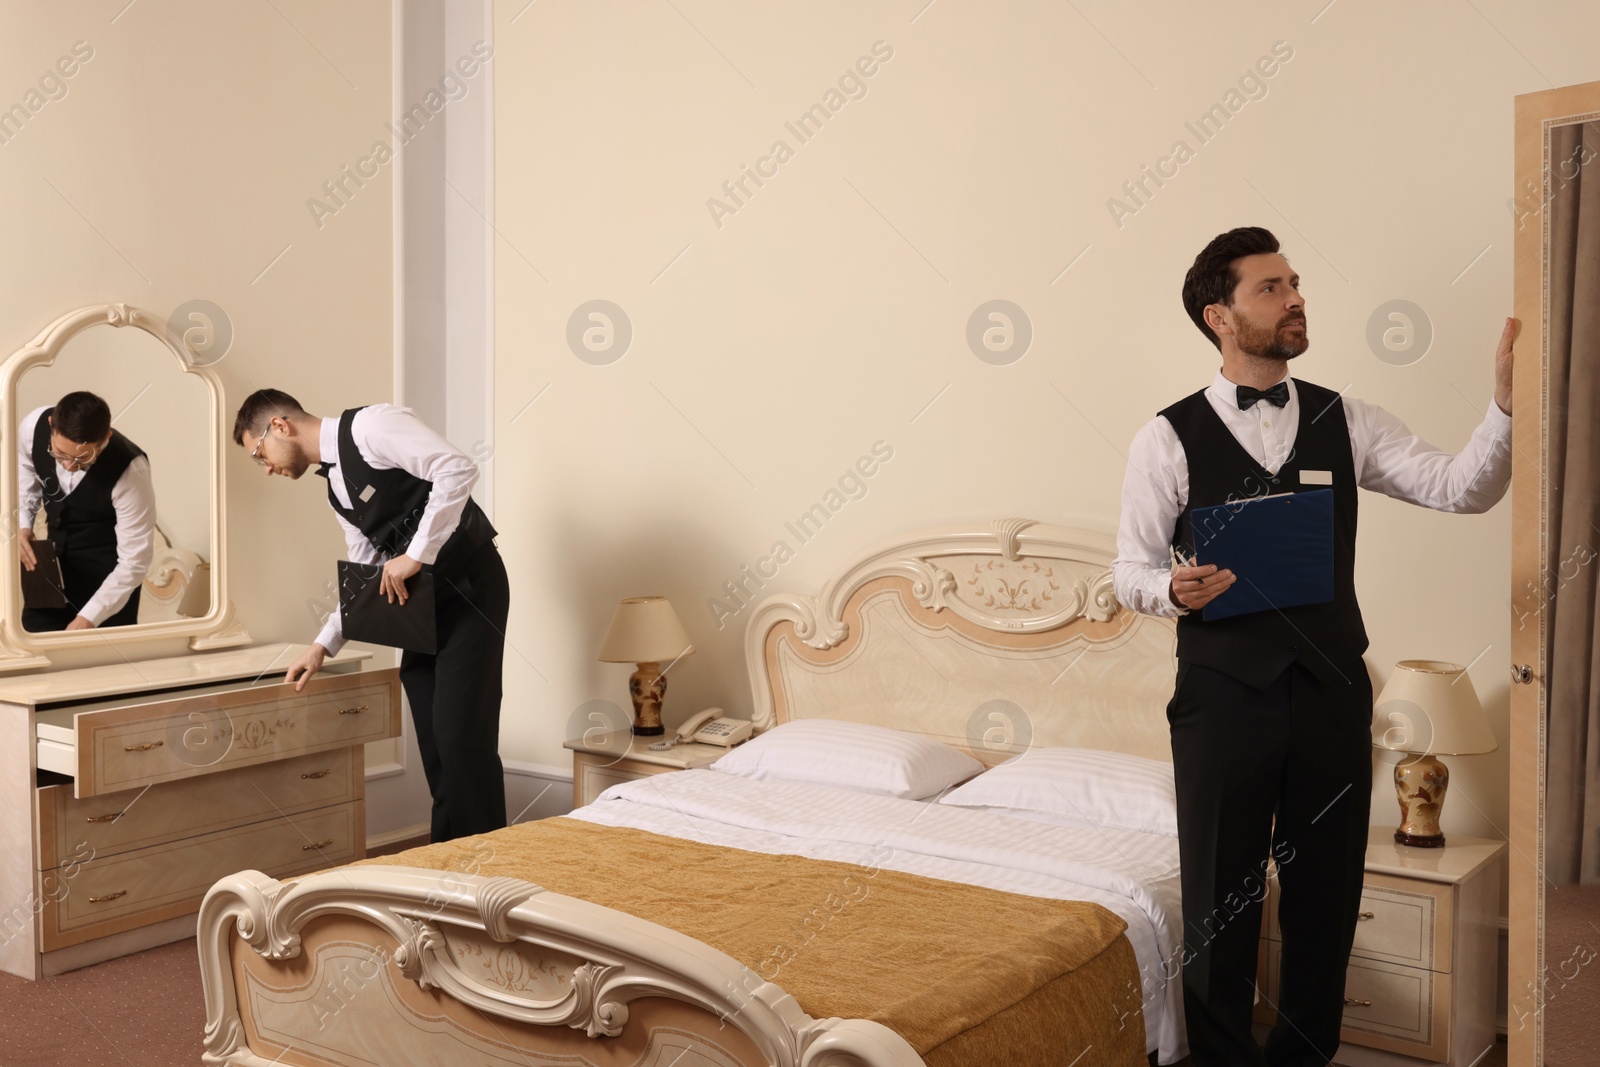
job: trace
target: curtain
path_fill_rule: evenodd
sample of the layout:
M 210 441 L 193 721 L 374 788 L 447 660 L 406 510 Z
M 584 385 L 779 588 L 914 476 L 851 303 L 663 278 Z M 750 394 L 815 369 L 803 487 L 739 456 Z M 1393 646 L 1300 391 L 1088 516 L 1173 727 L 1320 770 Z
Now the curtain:
M 1550 564 L 1542 593 L 1547 657 L 1546 875 L 1555 885 L 1600 884 L 1600 644 L 1596 629 L 1597 593 L 1600 589 L 1600 368 L 1600 121 L 1555 127 L 1551 132 L 1548 334 L 1549 345 L 1546 474 L 1549 505 L 1545 520 Z M 1517 397 L 1520 412 L 1533 412 L 1532 398 Z

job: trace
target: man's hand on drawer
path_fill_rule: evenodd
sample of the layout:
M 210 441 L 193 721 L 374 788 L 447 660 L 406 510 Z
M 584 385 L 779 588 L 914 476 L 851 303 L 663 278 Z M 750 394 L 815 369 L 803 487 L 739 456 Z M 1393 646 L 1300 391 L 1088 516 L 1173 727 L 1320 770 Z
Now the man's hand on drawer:
M 313 643 L 288 669 L 284 679 L 286 683 L 294 683 L 296 691 L 302 690 L 306 681 L 321 668 L 327 652 L 323 646 Z

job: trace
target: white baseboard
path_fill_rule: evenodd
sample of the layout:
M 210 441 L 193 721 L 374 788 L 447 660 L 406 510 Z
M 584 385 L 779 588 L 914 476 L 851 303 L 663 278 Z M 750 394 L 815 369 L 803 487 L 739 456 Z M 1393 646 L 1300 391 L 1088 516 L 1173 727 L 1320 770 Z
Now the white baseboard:
M 512 824 L 559 815 L 567 814 L 572 809 L 572 770 L 570 765 L 562 767 L 502 760 L 505 773 L 508 820 Z
M 370 835 L 367 840 L 367 848 L 370 854 L 371 849 L 386 847 L 397 842 L 419 837 L 427 837 L 430 833 L 430 825 L 426 823 L 419 823 L 414 825 L 400 828 L 375 835 Z

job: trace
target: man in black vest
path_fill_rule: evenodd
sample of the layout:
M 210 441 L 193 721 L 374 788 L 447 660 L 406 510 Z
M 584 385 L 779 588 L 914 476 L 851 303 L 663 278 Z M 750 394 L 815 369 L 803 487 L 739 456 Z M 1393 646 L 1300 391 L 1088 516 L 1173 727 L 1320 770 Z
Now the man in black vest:
M 1185 939 L 1181 956 L 1190 1054 L 1200 1067 L 1326 1065 L 1338 1048 L 1346 967 L 1358 918 L 1370 817 L 1372 685 L 1361 655 L 1368 647 L 1354 582 L 1358 486 L 1443 511 L 1479 513 L 1494 505 L 1509 484 L 1513 320 L 1507 320 L 1495 360 L 1495 397 L 1469 444 L 1455 457 L 1436 449 L 1382 409 L 1287 375 L 1287 362 L 1305 352 L 1309 342 L 1299 282 L 1269 231 L 1250 226 L 1219 235 L 1197 256 L 1182 286 L 1185 309 L 1223 359 L 1212 385 L 1169 406 L 1139 432 L 1130 448 L 1114 576 L 1120 602 L 1142 612 L 1179 619 L 1175 692 L 1168 706 L 1177 797 Z M 1205 621 L 1198 611 L 1242 577 L 1195 558 L 1191 510 L 1256 496 L 1330 488 L 1335 496 L 1334 600 Z M 1279 1014 L 1264 1051 L 1250 1032 L 1262 904 L 1269 854 L 1279 871 L 1282 944 L 1279 987 L 1258 992 Z
M 109 405 L 93 392 L 75 391 L 64 395 L 56 405 L 37 408 L 24 417 L 19 426 L 19 553 L 23 567 L 32 571 L 37 565 L 33 525 L 42 504 L 49 538 L 61 568 L 66 606 L 57 608 L 24 607 L 22 625 L 28 631 L 76 630 L 137 623 L 141 586 L 153 557 L 156 510 L 148 458 L 138 446 L 112 427 Z
M 328 499 L 344 530 L 351 560 L 383 564 L 379 588 L 393 601 L 407 599 L 406 581 L 428 565 L 435 579 L 436 654 L 403 652 L 400 669 L 433 802 L 431 840 L 438 842 L 506 826 L 503 771 L 498 752 L 504 637 L 509 604 L 508 576 L 493 539 L 497 533 L 470 494 L 478 472 L 472 461 L 404 408 L 381 404 L 347 410 L 338 419 L 311 416 L 288 393 L 263 388 L 247 398 L 238 413 L 232 437 L 269 473 L 297 479 L 315 464 L 328 482 Z M 308 652 L 289 667 L 285 677 L 299 688 L 345 642 L 336 608 Z

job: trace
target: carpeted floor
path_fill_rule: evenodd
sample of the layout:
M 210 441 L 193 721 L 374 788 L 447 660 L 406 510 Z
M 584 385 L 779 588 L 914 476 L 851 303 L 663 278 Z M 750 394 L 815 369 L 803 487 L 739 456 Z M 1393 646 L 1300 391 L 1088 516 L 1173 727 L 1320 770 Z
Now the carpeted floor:
M 1546 984 L 1545 1063 L 1550 1067 L 1577 1067 L 1600 1064 L 1596 1020 L 1600 1015 L 1600 885 L 1546 885 L 1545 959 L 1550 977 Z

